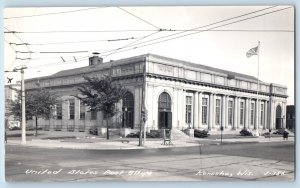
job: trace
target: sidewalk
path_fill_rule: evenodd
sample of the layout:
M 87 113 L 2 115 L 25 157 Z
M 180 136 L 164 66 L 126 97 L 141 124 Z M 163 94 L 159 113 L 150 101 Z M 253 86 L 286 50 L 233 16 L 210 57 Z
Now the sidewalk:
M 79 138 L 54 140 L 46 139 L 34 138 L 31 140 L 27 140 L 26 146 L 30 147 L 53 148 L 79 149 L 105 150 L 119 150 L 142 149 L 167 148 L 182 147 L 190 147 L 202 145 L 220 145 L 221 139 L 197 138 L 193 138 L 182 140 L 176 140 L 172 141 L 172 145 L 162 145 L 163 140 L 155 139 L 147 139 L 145 146 L 138 146 L 138 139 L 117 139 L 107 140 L 104 138 L 93 138 L 89 137 L 87 138 Z M 260 137 L 255 138 L 249 138 L 223 139 L 222 144 L 254 143 L 277 142 L 294 142 L 294 137 L 290 137 L 289 140 L 285 140 L 281 137 L 274 137 L 270 138 Z M 7 145 L 21 145 L 21 138 L 16 140 L 8 140 Z

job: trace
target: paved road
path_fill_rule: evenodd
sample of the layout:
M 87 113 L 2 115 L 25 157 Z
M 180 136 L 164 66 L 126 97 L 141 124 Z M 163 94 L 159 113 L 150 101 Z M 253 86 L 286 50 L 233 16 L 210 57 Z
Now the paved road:
M 133 150 L 86 150 L 64 149 L 50 149 L 26 147 L 15 145 L 6 145 L 6 179 L 9 181 L 107 181 L 139 181 L 143 180 L 150 181 L 204 181 L 223 180 L 228 181 L 251 180 L 294 180 L 294 142 L 278 142 L 276 143 L 251 143 L 203 146 L 199 147 L 157 149 Z

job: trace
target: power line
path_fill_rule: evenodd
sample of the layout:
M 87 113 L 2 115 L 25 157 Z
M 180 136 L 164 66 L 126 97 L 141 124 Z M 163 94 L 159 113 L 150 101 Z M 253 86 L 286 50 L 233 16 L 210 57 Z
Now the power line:
M 36 66 L 28 67 L 30 69 L 34 69 L 44 67 L 42 68 L 48 67 L 53 65 L 57 66 L 69 64 L 77 62 L 79 62 L 87 60 L 89 56 L 87 56 L 80 58 L 76 59 L 76 62 L 74 58 L 74 60 L 71 60 L 63 62 L 57 62 L 45 64 Z
M 218 24 L 224 22 L 232 20 L 238 18 L 246 16 L 259 12 L 264 11 L 275 7 L 277 6 L 272 6 L 270 7 L 264 8 L 259 10 L 250 12 L 248 13 L 233 17 L 221 20 L 222 21 L 219 21 L 209 24 L 202 26 L 197 27 L 187 30 L 183 31 L 168 35 L 160 37 L 150 40 L 142 42 L 141 42 L 135 45 L 137 45 L 147 43 L 154 41 L 156 41 L 160 39 L 163 39 L 169 37 L 174 36 L 191 31 L 199 30 L 199 29 L 207 27 Z M 200 30 L 201 33 L 204 30 Z M 132 46 L 127 46 L 130 47 Z
M 131 37 L 129 38 L 123 38 L 113 39 L 101 40 L 97 40 L 81 41 L 67 41 L 61 42 L 45 43 L 11 43 L 13 42 L 9 43 L 17 46 L 24 45 L 54 45 L 65 44 L 82 43 L 86 43 L 103 42 L 113 42 L 122 41 L 138 39 L 139 38 Z
M 31 15 L 23 16 L 7 17 L 3 18 L 6 19 L 12 19 L 25 18 L 36 17 L 41 16 L 45 16 L 52 15 L 61 14 L 70 13 L 83 11 L 95 9 L 104 8 L 106 7 L 97 7 L 95 8 L 90 8 L 82 9 L 67 11 L 59 12 L 47 13 L 43 14 Z
M 158 31 L 158 29 L 151 29 L 153 30 L 145 29 L 132 29 L 128 30 L 67 30 L 49 31 L 15 31 L 3 32 L 6 34 L 14 33 L 25 34 L 30 34 L 47 33 L 89 33 L 106 32 L 110 32 L 108 33 L 115 32 L 145 32 L 154 31 Z M 170 29 L 169 31 L 171 31 Z
M 9 70 L 11 69 L 11 68 L 17 60 L 18 58 L 15 48 L 5 39 L 4 40 L 8 45 L 9 43 L 10 48 L 11 47 L 15 54 L 15 59 L 14 60 L 9 67 L 8 71 Z
M 116 52 L 114 53 L 118 53 L 126 51 L 133 50 L 138 48 L 142 48 L 143 47 L 152 45 L 176 39 L 195 34 L 202 32 L 203 32 L 214 29 L 225 26 L 240 22 L 255 18 L 263 16 L 269 14 L 285 10 L 293 7 L 288 7 L 286 8 L 280 9 L 273 11 L 265 13 L 258 15 L 243 19 L 236 21 L 235 21 L 225 24 L 218 26 L 213 27 L 206 30 L 196 31 L 196 32 L 183 35 L 176 37 L 171 38 L 156 42 L 150 43 L 151 44 L 147 44 L 140 46 L 136 46 L 130 49 L 128 49 L 121 51 Z M 135 44 L 137 45 L 141 44 L 140 42 L 139 44 Z M 212 25 L 211 23 L 210 25 Z
M 154 35 L 160 32 L 161 31 L 157 31 L 153 33 L 152 33 L 140 38 L 139 39 L 132 42 L 124 46 L 114 50 L 108 50 L 101 53 L 113 52 L 105 56 L 106 57 L 121 49 L 125 48 L 132 45 L 137 42 L 144 39 Z
M 13 33 L 24 34 L 29 34 L 48 33 L 57 33 L 80 32 L 84 33 L 95 32 L 147 32 L 156 31 L 175 32 L 182 31 L 186 32 L 201 31 L 201 29 L 193 29 L 195 30 L 187 29 L 178 29 L 160 30 L 155 30 L 151 29 L 153 30 L 111 30 L 85 31 L 22 31 L 6 32 L 3 33 L 7 34 Z M 264 30 L 258 29 L 221 29 L 217 30 L 212 30 L 209 32 L 223 32 L 221 31 L 228 32 L 294 32 L 294 30 L 273 29 L 262 29 Z M 100 41 L 108 41 L 106 40 L 97 40 Z M 86 42 L 85 41 L 82 41 L 82 42 Z M 86 41 L 87 42 L 89 42 L 90 41 Z M 22 45 L 24 44 L 19 44 Z
M 146 23 L 158 29 L 162 29 L 161 28 L 145 20 L 138 16 L 137 16 L 134 14 L 120 7 L 116 7 L 123 11 L 131 15 L 140 20 L 141 20 Z
M 14 36 L 18 38 L 21 42 L 22 43 L 27 44 L 15 33 L 14 32 Z M 25 64 L 23 65 L 25 65 L 30 61 L 31 57 L 31 53 L 29 53 L 29 56 L 27 63 L 26 61 Z M 11 68 L 16 61 L 17 59 L 17 54 L 15 59 L 16 60 L 12 63 L 9 69 L 11 69 Z M 25 45 L 28 51 L 29 52 L 30 52 L 30 47 L 29 49 L 28 45 Z M 4 27 L 7 31 L 11 32 L 11 30 L 7 29 L 9 28 Z M 17 53 L 16 49 L 15 52 L 16 53 Z
M 90 51 L 64 51 L 66 52 L 56 51 L 57 52 L 53 51 L 44 51 L 38 52 L 30 51 L 26 52 L 28 51 L 15 51 L 18 53 L 30 53 L 28 54 L 38 53 L 42 54 L 47 53 L 85 53 Z

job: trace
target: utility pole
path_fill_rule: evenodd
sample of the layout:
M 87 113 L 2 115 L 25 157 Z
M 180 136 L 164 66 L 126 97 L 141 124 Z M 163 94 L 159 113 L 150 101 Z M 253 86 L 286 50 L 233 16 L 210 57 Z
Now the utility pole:
M 145 145 L 146 139 L 146 123 L 148 116 L 148 112 L 146 108 L 146 75 L 146 70 L 147 58 L 145 61 L 143 72 L 143 77 L 142 94 L 142 105 L 141 114 L 140 129 L 139 142 L 139 146 L 141 146 Z
M 25 92 L 24 75 L 24 69 L 28 69 L 27 68 L 26 66 L 23 66 L 19 68 L 15 68 L 14 71 L 16 71 L 20 70 L 21 72 L 21 93 L 22 99 L 21 97 L 22 101 L 21 99 L 22 105 L 22 139 L 21 144 L 25 145 L 26 143 L 26 118 L 25 101 Z

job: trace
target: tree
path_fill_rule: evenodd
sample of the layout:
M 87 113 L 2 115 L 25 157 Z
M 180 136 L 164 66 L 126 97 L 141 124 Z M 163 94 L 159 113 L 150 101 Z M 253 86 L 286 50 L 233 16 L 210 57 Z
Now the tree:
M 97 111 L 95 112 L 101 111 L 103 112 L 105 117 L 106 117 L 107 127 L 107 139 L 109 139 L 109 121 L 118 111 L 115 104 L 119 102 L 124 96 L 126 92 L 125 88 L 119 84 L 115 82 L 113 82 L 113 78 L 110 76 L 106 76 L 102 78 L 95 77 L 91 77 L 83 76 L 84 78 L 87 82 L 81 85 L 80 85 L 78 89 L 83 97 L 77 96 L 83 103 L 90 107 L 90 111 Z
M 52 94 L 49 90 L 42 88 L 38 88 L 37 90 L 29 91 L 25 93 L 25 102 L 26 116 L 26 120 L 33 119 L 31 118 L 35 117 L 36 123 L 36 137 L 38 134 L 38 118 L 48 118 L 52 117 L 53 111 L 55 104 L 57 104 L 58 100 L 57 101 L 57 96 Z M 22 114 L 21 96 L 21 92 L 19 90 L 17 98 L 15 101 L 11 101 L 10 107 L 10 111 L 11 115 L 13 115 L 19 120 L 21 120 Z

